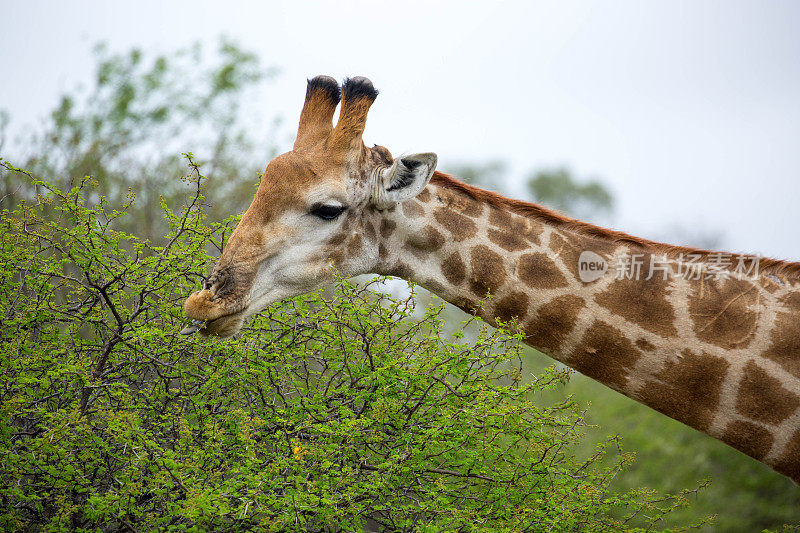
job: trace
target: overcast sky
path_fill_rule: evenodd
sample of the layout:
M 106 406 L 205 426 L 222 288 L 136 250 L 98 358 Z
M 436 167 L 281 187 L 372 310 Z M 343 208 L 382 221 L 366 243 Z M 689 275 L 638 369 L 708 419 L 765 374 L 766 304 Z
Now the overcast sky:
M 724 233 L 724 248 L 800 260 L 800 208 L 800 1 L 731 1 L 503 2 L 389 2 L 341 0 L 322 3 L 286 2 L 69 1 L 0 1 L 0 107 L 11 112 L 14 128 L 40 123 L 62 93 L 93 79 L 92 44 L 105 39 L 114 52 L 136 47 L 163 53 L 199 40 L 215 41 L 223 33 L 261 56 L 263 63 L 280 67 L 282 74 L 263 96 L 259 113 L 284 116 L 288 129 L 294 129 L 305 91 L 305 79 L 321 73 L 341 77 L 367 75 L 381 92 L 369 118 L 365 142 L 385 145 L 393 152 L 436 151 L 446 168 L 447 161 L 506 160 L 518 181 L 530 170 L 565 165 L 581 177 L 600 177 L 618 199 L 613 226 L 638 235 L 659 238 L 678 226 L 690 233 Z

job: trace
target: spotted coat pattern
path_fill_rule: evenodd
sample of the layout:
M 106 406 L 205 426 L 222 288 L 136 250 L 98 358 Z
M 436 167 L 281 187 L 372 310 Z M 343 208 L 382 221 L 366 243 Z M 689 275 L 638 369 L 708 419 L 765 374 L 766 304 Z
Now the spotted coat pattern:
M 582 373 L 669 416 L 721 440 L 800 482 L 800 287 L 792 281 L 763 276 L 756 279 L 725 278 L 692 280 L 671 271 L 666 280 L 660 275 L 636 280 L 618 279 L 610 273 L 591 283 L 581 282 L 577 269 L 579 254 L 586 249 L 600 253 L 610 262 L 632 252 L 647 254 L 648 250 L 610 242 L 487 205 L 449 188 L 430 184 L 424 193 L 388 215 L 381 225 L 381 272 L 406 277 L 438 293 L 444 299 L 494 324 L 512 322 L 526 334 L 525 342 Z

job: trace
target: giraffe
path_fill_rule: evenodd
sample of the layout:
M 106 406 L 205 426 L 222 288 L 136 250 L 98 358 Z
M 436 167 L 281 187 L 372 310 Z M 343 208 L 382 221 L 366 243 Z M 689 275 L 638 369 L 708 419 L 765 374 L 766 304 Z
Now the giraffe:
M 246 319 L 272 303 L 319 288 L 333 280 L 333 268 L 344 276 L 371 273 L 395 276 L 418 283 L 449 302 L 493 325 L 510 323 L 524 332 L 524 342 L 570 367 L 647 406 L 722 441 L 800 483 L 800 264 L 763 258 L 746 275 L 721 260 L 725 254 L 653 242 L 575 220 L 541 206 L 501 197 L 435 170 L 438 158 L 432 152 L 394 157 L 384 146 L 365 147 L 362 138 L 368 112 L 378 93 L 367 78 L 346 79 L 342 86 L 331 77 L 319 76 L 309 80 L 294 148 L 269 162 L 251 206 L 246 210 L 202 289 L 188 296 L 184 308 L 193 325 L 183 331 L 224 337 L 236 334 Z M 644 276 L 608 266 L 634 263 L 660 267 Z M 341 100 L 340 114 L 335 126 L 331 122 Z M 694 265 L 694 275 L 686 275 L 686 262 Z

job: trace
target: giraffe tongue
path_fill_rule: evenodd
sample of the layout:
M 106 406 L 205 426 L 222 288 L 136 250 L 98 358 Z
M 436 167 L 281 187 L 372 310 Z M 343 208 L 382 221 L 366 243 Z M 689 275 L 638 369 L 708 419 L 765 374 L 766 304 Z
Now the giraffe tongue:
M 205 321 L 194 319 L 191 323 L 183 328 L 180 332 L 181 335 L 190 335 L 196 332 L 201 329 L 205 326 L 207 321 Z

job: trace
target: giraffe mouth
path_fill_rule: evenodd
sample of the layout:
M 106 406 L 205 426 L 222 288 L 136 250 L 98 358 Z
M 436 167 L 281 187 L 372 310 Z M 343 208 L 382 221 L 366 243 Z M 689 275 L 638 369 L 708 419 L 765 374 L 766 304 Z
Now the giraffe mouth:
M 190 321 L 180 332 L 183 336 L 198 333 L 202 336 L 211 336 L 228 337 L 238 332 L 242 325 L 249 305 L 249 298 L 231 298 L 230 296 L 221 298 L 212 289 L 204 289 L 189 296 L 184 304 L 184 309 Z
M 180 335 L 192 335 L 196 333 L 204 337 L 212 336 L 225 338 L 233 335 L 240 330 L 244 321 L 244 312 L 242 311 L 210 320 L 194 319 L 180 331 Z
M 181 335 L 190 335 L 203 329 L 209 321 L 203 320 L 193 319 L 188 325 L 183 328 L 180 332 Z

